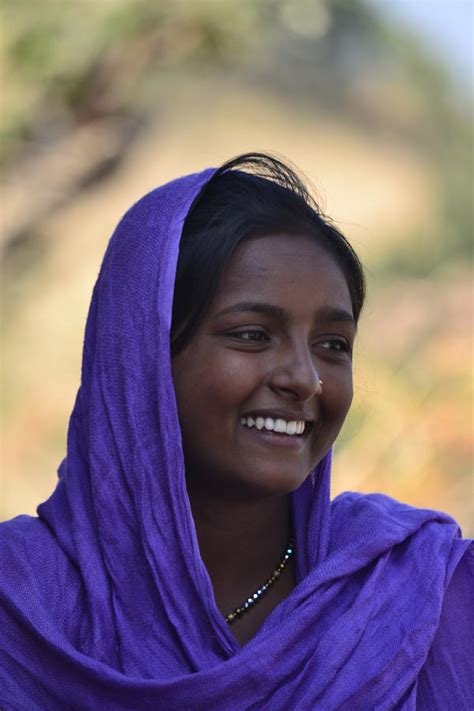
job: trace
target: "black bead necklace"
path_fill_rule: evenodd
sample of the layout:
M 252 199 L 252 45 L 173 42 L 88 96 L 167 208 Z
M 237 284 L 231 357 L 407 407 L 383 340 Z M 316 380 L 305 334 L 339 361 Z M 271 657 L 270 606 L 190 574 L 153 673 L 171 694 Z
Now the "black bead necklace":
M 294 553 L 294 544 L 293 540 L 290 540 L 279 564 L 268 579 L 248 598 L 224 618 L 229 625 L 234 622 L 255 605 L 263 596 L 275 582 L 284 570 L 288 562 Z

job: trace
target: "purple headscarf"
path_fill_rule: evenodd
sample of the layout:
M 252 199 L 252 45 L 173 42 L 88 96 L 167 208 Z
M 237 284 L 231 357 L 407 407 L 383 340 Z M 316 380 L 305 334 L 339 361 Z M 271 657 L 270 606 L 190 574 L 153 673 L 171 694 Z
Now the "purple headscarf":
M 0 556 L 0 708 L 4 711 L 111 709 L 116 711 L 290 709 L 307 710 L 472 709 L 474 697 L 468 598 L 472 591 L 473 555 L 454 521 L 444 514 L 411 508 L 380 495 L 345 494 L 330 504 L 330 453 L 292 496 L 296 542 L 298 587 L 272 611 L 254 638 L 241 649 L 216 606 L 211 582 L 201 559 L 185 484 L 184 463 L 170 362 L 170 330 L 175 272 L 183 222 L 194 199 L 214 172 L 209 170 L 171 182 L 147 195 L 124 216 L 111 239 L 94 292 L 85 335 L 81 386 L 69 424 L 67 456 L 60 468 L 58 485 L 50 499 L 38 508 L 38 518 L 22 516 L 1 525 Z

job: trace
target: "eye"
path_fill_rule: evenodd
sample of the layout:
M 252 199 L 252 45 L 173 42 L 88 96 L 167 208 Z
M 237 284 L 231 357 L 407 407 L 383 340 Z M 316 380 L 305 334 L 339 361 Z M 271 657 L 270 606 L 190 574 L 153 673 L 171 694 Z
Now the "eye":
M 339 353 L 344 353 L 351 354 L 351 348 L 349 342 L 344 339 L 336 338 L 330 338 L 320 341 L 319 341 L 317 345 L 328 351 Z
M 268 335 L 263 330 L 259 329 L 245 329 L 247 330 L 235 331 L 228 334 L 228 335 L 241 341 L 256 343 L 269 341 Z

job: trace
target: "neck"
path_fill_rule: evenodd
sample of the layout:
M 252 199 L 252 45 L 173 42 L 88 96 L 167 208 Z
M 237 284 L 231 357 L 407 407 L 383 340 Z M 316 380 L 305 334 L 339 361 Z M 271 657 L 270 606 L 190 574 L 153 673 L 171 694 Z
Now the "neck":
M 286 495 L 263 500 L 242 502 L 215 500 L 190 494 L 191 507 L 196 527 L 200 551 L 213 585 L 217 603 L 224 612 L 229 612 L 235 598 L 246 597 L 269 576 L 281 558 L 290 536 L 290 526 L 289 503 Z

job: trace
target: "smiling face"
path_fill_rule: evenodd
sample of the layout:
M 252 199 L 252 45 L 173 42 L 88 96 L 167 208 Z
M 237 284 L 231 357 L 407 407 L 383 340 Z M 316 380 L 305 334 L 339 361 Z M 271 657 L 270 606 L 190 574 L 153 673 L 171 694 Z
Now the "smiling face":
M 173 360 L 173 375 L 181 428 L 189 492 L 209 493 L 212 497 L 255 498 L 289 493 L 299 486 L 332 445 L 342 425 L 352 400 L 352 350 L 355 332 L 350 295 L 345 278 L 335 260 L 310 237 L 280 234 L 243 241 L 237 248 L 223 273 L 213 300 L 193 338 Z

